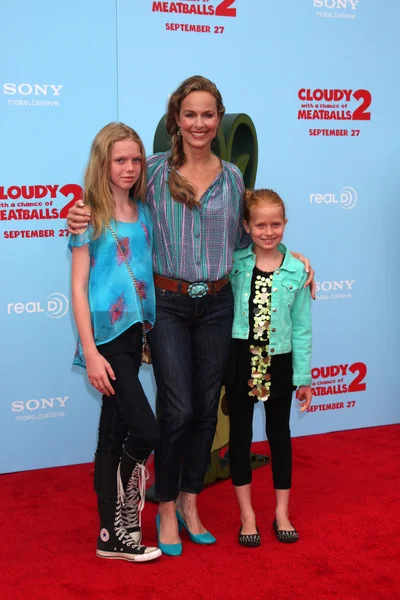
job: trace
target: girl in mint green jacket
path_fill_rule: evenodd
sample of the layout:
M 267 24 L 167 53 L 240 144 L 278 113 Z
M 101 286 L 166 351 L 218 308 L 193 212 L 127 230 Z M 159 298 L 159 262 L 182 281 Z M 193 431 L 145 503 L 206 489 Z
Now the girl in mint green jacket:
M 292 256 L 281 243 L 286 225 L 285 207 L 281 198 L 271 190 L 246 191 L 244 199 L 244 226 L 254 242 L 247 248 L 236 251 L 230 276 L 235 302 L 232 346 L 227 377 L 226 389 L 230 416 L 230 442 L 229 451 L 232 479 L 240 509 L 241 521 L 239 532 L 239 543 L 246 546 L 259 546 L 261 541 L 251 500 L 251 477 L 250 454 L 254 405 L 258 400 L 263 400 L 266 414 L 266 431 L 271 453 L 273 480 L 276 496 L 276 508 L 273 526 L 277 539 L 285 543 L 298 541 L 298 534 L 289 519 L 289 499 L 292 471 L 292 452 L 289 422 L 293 389 L 298 388 L 297 394 L 302 412 L 311 404 L 311 304 L 309 291 L 304 287 L 307 277 L 303 264 Z

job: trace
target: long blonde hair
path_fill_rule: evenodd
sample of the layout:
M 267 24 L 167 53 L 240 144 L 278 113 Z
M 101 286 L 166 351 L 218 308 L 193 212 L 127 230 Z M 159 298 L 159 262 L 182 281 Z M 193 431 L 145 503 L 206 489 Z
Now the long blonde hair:
M 221 95 L 215 84 L 205 77 L 199 76 L 192 76 L 184 81 L 175 91 L 169 99 L 166 119 L 166 129 L 172 140 L 171 155 L 170 153 L 169 164 L 171 170 L 168 181 L 172 198 L 176 201 L 186 204 L 190 208 L 197 206 L 195 189 L 186 178 L 180 175 L 177 171 L 185 162 L 185 154 L 183 148 L 182 138 L 178 133 L 179 127 L 176 120 L 179 114 L 182 102 L 190 93 L 197 91 L 208 92 L 216 99 L 217 111 L 221 121 L 225 111 Z
M 118 141 L 131 140 L 139 145 L 141 156 L 141 173 L 138 180 L 129 191 L 131 197 L 145 201 L 146 187 L 146 163 L 145 150 L 141 139 L 133 129 L 122 123 L 112 122 L 101 129 L 95 137 L 91 147 L 90 155 L 84 177 L 84 187 L 83 198 L 84 204 L 90 207 L 92 224 L 94 229 L 94 239 L 99 237 L 105 231 L 115 215 L 115 205 L 110 184 L 110 173 L 111 153 L 114 143 Z

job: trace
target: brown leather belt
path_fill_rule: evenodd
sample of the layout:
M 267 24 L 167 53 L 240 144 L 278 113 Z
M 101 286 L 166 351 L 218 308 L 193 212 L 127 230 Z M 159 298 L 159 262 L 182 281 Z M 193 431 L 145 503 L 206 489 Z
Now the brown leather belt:
M 229 282 L 229 278 L 225 278 L 214 282 L 200 282 L 190 283 L 185 281 L 172 279 L 155 274 L 154 277 L 154 281 L 155 287 L 165 290 L 179 293 L 184 295 L 188 295 L 193 298 L 199 298 L 203 296 L 221 291 Z

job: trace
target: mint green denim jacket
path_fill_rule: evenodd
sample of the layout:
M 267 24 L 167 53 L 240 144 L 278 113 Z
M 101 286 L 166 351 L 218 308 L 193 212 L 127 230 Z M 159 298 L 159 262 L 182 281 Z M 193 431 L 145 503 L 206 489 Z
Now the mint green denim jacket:
M 285 256 L 281 267 L 274 271 L 272 283 L 271 302 L 271 318 L 269 351 L 270 355 L 283 354 L 292 351 L 293 359 L 293 386 L 299 386 L 311 385 L 311 355 L 312 341 L 311 318 L 311 302 L 309 288 L 303 288 L 307 277 L 303 263 L 293 257 L 282 243 L 278 248 Z M 234 305 L 235 309 L 232 338 L 249 339 L 249 314 L 253 308 L 248 306 L 251 290 L 252 272 L 255 265 L 254 245 L 252 243 L 249 247 L 235 251 L 233 257 L 233 265 L 230 278 L 234 296 Z

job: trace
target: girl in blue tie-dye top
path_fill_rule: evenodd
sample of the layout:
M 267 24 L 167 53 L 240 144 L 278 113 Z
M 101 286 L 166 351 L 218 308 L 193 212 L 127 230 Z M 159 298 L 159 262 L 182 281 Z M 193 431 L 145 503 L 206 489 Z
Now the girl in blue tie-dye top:
M 143 464 L 157 444 L 159 436 L 157 422 L 140 383 L 138 376 L 142 352 L 142 301 L 144 322 L 147 329 L 151 329 L 155 319 L 155 298 L 152 267 L 152 225 L 147 206 L 143 203 L 146 187 L 146 162 L 143 144 L 135 131 L 121 123 L 111 123 L 100 130 L 93 143 L 84 181 L 84 203 L 91 208 L 91 224 L 85 233 L 71 236 L 69 245 L 72 250 L 72 292 L 74 315 L 79 337 L 74 363 L 86 367 L 90 383 L 103 394 L 98 443 L 95 459 L 95 482 L 100 518 L 100 532 L 97 543 L 97 556 L 142 562 L 157 558 L 162 551 L 141 545 L 141 513 L 144 503 L 145 480 L 148 474 Z M 128 268 L 128 264 L 136 281 L 135 286 Z

